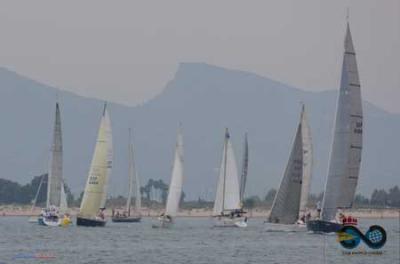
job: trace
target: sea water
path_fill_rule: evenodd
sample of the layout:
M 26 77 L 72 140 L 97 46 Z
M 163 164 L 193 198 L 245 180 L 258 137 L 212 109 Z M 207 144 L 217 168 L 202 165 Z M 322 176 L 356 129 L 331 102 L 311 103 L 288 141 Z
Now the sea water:
M 174 227 L 170 229 L 155 229 L 151 227 L 154 220 L 145 217 L 141 223 L 114 223 L 108 222 L 105 228 L 82 227 L 72 226 L 65 228 L 58 227 L 54 228 L 28 223 L 28 218 L 22 217 L 1 217 L 0 222 L 0 264 L 9 263 L 161 263 L 169 264 L 176 263 L 230 263 L 292 263 L 388 263 L 392 264 L 400 263 L 399 220 L 395 219 L 361 220 L 360 228 L 364 234 L 370 225 L 378 224 L 385 228 L 387 235 L 387 242 L 382 249 L 376 250 L 369 249 L 366 244 L 361 241 L 359 246 L 351 251 L 344 249 L 337 241 L 336 235 L 321 235 L 304 232 L 276 232 L 266 231 L 262 219 L 250 219 L 248 228 L 212 228 L 212 219 L 206 218 L 178 218 Z

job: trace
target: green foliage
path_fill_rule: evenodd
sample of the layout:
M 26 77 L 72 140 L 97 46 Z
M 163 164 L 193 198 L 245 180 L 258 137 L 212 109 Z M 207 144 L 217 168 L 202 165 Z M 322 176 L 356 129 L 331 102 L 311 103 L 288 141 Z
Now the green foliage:
M 9 204 L 13 203 L 20 204 L 31 204 L 35 202 L 36 205 L 42 207 L 45 205 L 47 194 L 47 173 L 39 176 L 35 176 L 29 184 L 21 185 L 18 183 L 10 181 L 11 180 L 0 179 L 0 204 Z M 65 191 L 67 196 L 67 200 L 68 204 L 74 204 L 74 198 L 68 186 L 64 184 Z M 39 189 L 39 185 L 41 187 L 37 197 L 37 201 L 34 201 L 36 195 Z M 39 184 L 42 182 L 41 186 Z
M 257 196 L 252 196 L 248 198 L 246 198 L 243 202 L 243 204 L 244 208 L 252 210 L 250 209 L 252 209 L 257 206 L 261 203 L 261 199 Z
M 38 190 L 40 183 L 43 179 L 43 183 L 41 189 L 37 199 L 37 204 L 43 203 L 46 199 L 47 187 L 44 182 L 47 182 L 47 174 L 42 175 L 34 177 L 31 182 L 25 185 L 21 185 L 18 183 L 10 181 L 11 180 L 0 179 L 0 204 L 8 204 L 12 203 L 21 204 L 28 204 L 32 203 Z
M 209 208 L 207 209 L 213 208 L 214 201 L 206 201 L 200 198 L 200 197 L 195 201 L 185 201 L 181 199 L 181 202 L 180 207 L 184 209 L 198 209 Z
M 398 186 L 396 184 L 396 186 L 390 189 L 387 198 L 387 202 L 389 206 L 397 208 L 400 208 L 400 190 Z
M 21 200 L 20 196 L 21 192 L 21 186 L 17 183 L 8 180 L 2 179 L 0 179 L 0 204 L 20 203 L 24 203 L 26 201 Z
M 374 207 L 385 207 L 400 208 L 400 190 L 398 186 L 397 185 L 393 187 L 387 192 L 383 189 L 375 189 L 372 194 L 371 197 L 370 201 L 370 205 Z
M 354 207 L 359 208 L 368 208 L 370 203 L 369 199 L 364 196 L 360 194 L 357 194 L 354 199 L 354 204 L 353 202 Z
M 141 194 L 145 194 L 145 198 L 148 202 L 153 201 L 161 201 L 165 205 L 168 194 L 168 185 L 161 180 L 162 179 L 158 180 L 149 179 L 146 185 L 140 188 Z
M 277 191 L 277 190 L 273 188 L 271 189 L 267 192 L 267 195 L 266 195 L 264 200 L 267 202 L 272 204 L 273 201 Z

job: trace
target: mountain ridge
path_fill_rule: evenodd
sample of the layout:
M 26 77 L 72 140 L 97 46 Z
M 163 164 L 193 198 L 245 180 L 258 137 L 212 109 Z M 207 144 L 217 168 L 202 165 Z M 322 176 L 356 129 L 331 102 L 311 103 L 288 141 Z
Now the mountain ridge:
M 181 63 L 173 79 L 169 81 L 162 92 L 143 104 L 132 106 L 109 103 L 115 148 L 114 168 L 110 180 L 110 194 L 126 194 L 127 149 L 128 127 L 133 127 L 136 152 L 136 162 L 143 184 L 148 178 L 159 179 L 169 182 L 178 123 L 183 122 L 186 182 L 183 187 L 189 198 L 201 197 L 213 200 L 222 147 L 224 127 L 228 126 L 231 132 L 237 160 L 240 166 L 243 132 L 249 132 L 250 160 L 248 194 L 264 195 L 268 189 L 277 187 L 284 170 L 300 112 L 300 101 L 305 102 L 310 121 L 315 150 L 315 163 L 312 192 L 320 192 L 325 182 L 336 102 L 336 91 L 309 92 L 248 72 L 228 69 L 203 63 Z M 33 175 L 42 173 L 46 167 L 43 163 L 49 148 L 54 114 L 54 108 L 57 91 L 61 102 L 65 156 L 64 163 L 66 181 L 77 194 L 84 188 L 97 133 L 103 101 L 60 90 L 24 77 L 14 72 L 0 68 L 0 116 L 5 128 L 0 139 L 0 165 L 4 169 L 1 177 L 27 183 Z M 359 192 L 369 193 L 376 187 L 388 187 L 398 177 L 396 150 L 400 145 L 393 135 L 400 132 L 400 115 L 388 112 L 364 101 L 365 121 L 365 142 L 359 188 Z

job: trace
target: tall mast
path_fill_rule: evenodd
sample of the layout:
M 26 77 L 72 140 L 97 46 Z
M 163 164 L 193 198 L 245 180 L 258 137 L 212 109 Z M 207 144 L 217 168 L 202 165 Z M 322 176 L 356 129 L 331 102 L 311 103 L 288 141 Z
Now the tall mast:
M 128 134 L 129 132 L 128 147 L 128 159 L 129 168 L 128 166 L 129 182 L 129 189 L 128 194 L 126 208 L 127 213 L 128 211 L 128 216 L 130 216 L 131 202 L 132 191 L 133 185 L 133 176 L 134 172 L 133 163 L 133 149 L 131 137 L 131 130 L 129 127 Z

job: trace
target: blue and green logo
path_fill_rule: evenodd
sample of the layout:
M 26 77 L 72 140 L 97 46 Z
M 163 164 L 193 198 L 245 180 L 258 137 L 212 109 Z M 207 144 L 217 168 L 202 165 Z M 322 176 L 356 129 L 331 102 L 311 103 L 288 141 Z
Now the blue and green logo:
M 350 226 L 344 226 L 338 233 L 337 231 L 338 237 L 338 241 L 344 248 L 349 249 L 354 249 L 360 244 L 361 240 L 371 249 L 379 249 L 383 247 L 386 242 L 387 237 L 386 236 L 386 231 L 381 226 L 375 225 L 369 227 L 368 231 L 364 235 L 357 227 L 348 225 Z

